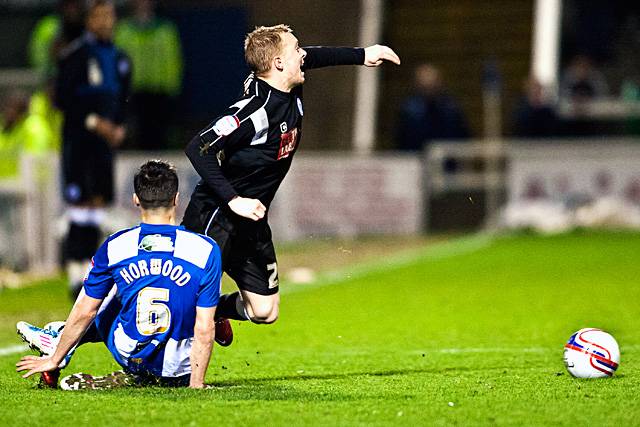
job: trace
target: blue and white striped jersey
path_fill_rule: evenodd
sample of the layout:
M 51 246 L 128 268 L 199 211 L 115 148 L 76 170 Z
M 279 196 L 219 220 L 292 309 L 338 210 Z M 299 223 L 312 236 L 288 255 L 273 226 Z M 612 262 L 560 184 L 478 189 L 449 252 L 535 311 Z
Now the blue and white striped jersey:
M 208 237 L 187 231 L 182 226 L 166 225 L 155 225 L 143 223 L 139 226 L 118 232 L 109 237 L 98 250 L 93 259 L 93 265 L 84 283 L 84 290 L 88 296 L 99 299 L 105 299 L 115 284 L 117 310 L 109 320 L 103 320 L 99 314 L 97 322 L 111 322 L 108 334 L 104 339 L 109 349 L 117 361 L 130 372 L 147 372 L 157 376 L 174 377 L 189 374 L 191 370 L 189 357 L 194 334 L 196 307 L 215 307 L 218 303 L 220 292 L 221 266 L 220 251 L 216 243 Z M 105 314 L 111 311 L 108 306 Z

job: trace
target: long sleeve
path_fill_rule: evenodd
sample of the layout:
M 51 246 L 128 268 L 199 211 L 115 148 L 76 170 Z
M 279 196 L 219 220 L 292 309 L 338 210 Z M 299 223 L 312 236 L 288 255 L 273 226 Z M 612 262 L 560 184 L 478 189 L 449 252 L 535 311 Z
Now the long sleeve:
M 209 152 L 202 152 L 201 149 L 203 145 L 200 135 L 196 135 L 188 144 L 185 150 L 187 156 L 197 173 L 203 180 L 223 201 L 227 202 L 234 198 L 237 194 L 229 182 L 224 176 L 215 153 Z
M 185 150 L 187 156 L 197 172 L 207 185 L 222 201 L 227 202 L 238 195 L 225 175 L 218 159 L 218 153 L 225 149 L 228 154 L 259 139 L 262 135 L 256 134 L 254 121 L 260 121 L 262 117 L 266 118 L 266 113 L 262 115 L 258 113 L 265 108 L 266 101 L 255 96 L 250 96 L 240 100 L 228 108 L 226 112 L 219 116 L 189 142 Z
M 307 53 L 304 62 L 303 69 L 310 69 L 340 65 L 363 65 L 365 57 L 364 48 L 340 47 L 319 47 L 306 47 L 304 48 Z

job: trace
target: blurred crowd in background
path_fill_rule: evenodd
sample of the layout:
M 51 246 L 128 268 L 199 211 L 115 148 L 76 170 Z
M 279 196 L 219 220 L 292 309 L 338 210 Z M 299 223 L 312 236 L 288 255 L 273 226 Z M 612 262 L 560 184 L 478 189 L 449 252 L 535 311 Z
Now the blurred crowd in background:
M 615 2 L 584 1 L 576 4 L 572 16 L 566 17 L 567 22 L 562 41 L 562 67 L 559 73 L 558 88 L 545 87 L 531 75 L 522 82 L 521 96 L 513 106 L 506 105 L 507 122 L 503 134 L 517 138 L 566 138 L 605 135 L 640 135 L 640 70 L 633 47 L 640 45 L 640 6 Z M 446 79 L 435 64 L 425 63 L 415 68 L 413 91 L 400 105 L 395 134 L 395 147 L 402 150 L 420 151 L 426 142 L 438 140 L 453 140 L 458 141 L 480 136 L 470 132 L 463 108 L 447 89 Z
M 132 86 L 127 123 L 130 130 L 124 148 L 158 150 L 168 149 L 167 134 L 181 89 L 183 64 L 180 38 L 177 28 L 172 22 L 156 15 L 156 0 L 131 0 L 126 7 L 127 15 L 118 21 L 114 35 L 114 43 L 130 57 L 133 65 Z M 16 172 L 18 155 L 21 150 L 38 156 L 61 148 L 62 113 L 55 106 L 54 93 L 55 81 L 58 76 L 57 62 L 62 52 L 84 33 L 84 0 L 60 0 L 56 10 L 38 20 L 31 34 L 28 47 L 29 64 L 37 73 L 40 83 L 39 87 L 33 94 L 20 89 L 10 90 L 2 100 L 2 131 L 0 135 L 0 150 L 2 160 L 0 174 L 4 177 L 13 176 Z

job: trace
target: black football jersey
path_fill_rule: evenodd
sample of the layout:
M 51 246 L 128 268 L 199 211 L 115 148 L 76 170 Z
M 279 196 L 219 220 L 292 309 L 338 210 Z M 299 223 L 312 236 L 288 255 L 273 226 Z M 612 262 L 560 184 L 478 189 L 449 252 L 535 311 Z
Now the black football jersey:
M 105 42 L 98 40 L 90 33 L 86 33 L 74 41 L 62 52 L 58 66 L 58 74 L 55 84 L 55 97 L 56 105 L 64 112 L 64 132 L 65 138 L 70 137 L 80 140 L 91 140 L 95 138 L 99 139 L 94 132 L 85 129 L 85 118 L 92 113 L 117 123 L 124 123 L 126 105 L 130 90 L 132 66 L 130 60 L 125 53 L 116 48 L 112 42 Z
M 218 206 L 224 205 L 236 195 L 259 199 L 267 208 L 289 169 L 300 142 L 304 110 L 302 86 L 298 86 L 288 93 L 275 89 L 264 80 L 250 76 L 245 82 L 244 94 L 231 105 L 224 113 L 217 117 L 191 140 L 185 151 L 194 167 L 202 179 L 197 186 L 191 198 L 207 199 L 208 203 Z M 333 65 L 364 64 L 364 50 L 356 48 L 309 47 L 306 51 L 303 70 Z

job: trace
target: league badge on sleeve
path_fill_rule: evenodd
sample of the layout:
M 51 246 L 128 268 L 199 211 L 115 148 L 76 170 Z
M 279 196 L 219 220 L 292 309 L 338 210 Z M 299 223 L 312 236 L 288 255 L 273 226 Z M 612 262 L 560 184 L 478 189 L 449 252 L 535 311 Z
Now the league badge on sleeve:
M 213 129 L 215 133 L 219 136 L 227 136 L 229 135 L 238 128 L 240 124 L 239 120 L 236 116 L 230 115 L 229 116 L 225 116 L 221 118 L 214 124 Z

